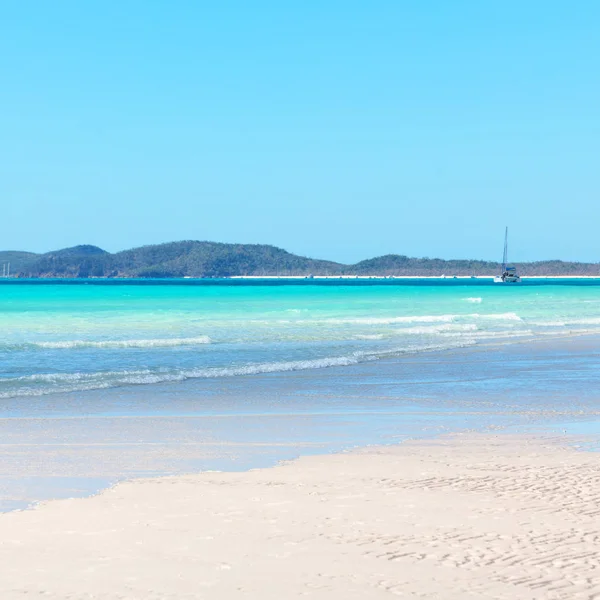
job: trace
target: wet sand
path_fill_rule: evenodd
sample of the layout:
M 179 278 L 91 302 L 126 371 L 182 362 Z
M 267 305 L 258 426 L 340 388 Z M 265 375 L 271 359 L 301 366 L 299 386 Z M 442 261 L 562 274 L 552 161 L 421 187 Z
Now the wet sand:
M 215 473 L 136 480 L 120 484 L 92 498 L 52 501 L 32 510 L 0 514 L 0 597 L 4 600 L 38 597 L 76 600 L 238 598 L 280 599 L 285 598 L 407 598 L 584 599 L 600 598 L 600 458 L 597 453 L 578 451 L 565 445 L 566 438 L 514 435 L 465 434 L 332 455 L 306 457 L 277 467 L 240 473 Z
M 167 384 L 3 400 L 0 415 L 0 512 L 25 507 L 35 501 L 91 495 L 116 482 L 137 477 L 156 477 L 214 470 L 239 471 L 268 466 L 300 456 L 324 454 L 366 446 L 398 443 L 411 438 L 433 437 L 444 433 L 506 431 L 517 433 L 566 430 L 599 438 L 600 374 L 597 368 L 599 336 L 583 336 L 578 338 L 429 353 L 336 368 L 218 379 L 194 380 Z

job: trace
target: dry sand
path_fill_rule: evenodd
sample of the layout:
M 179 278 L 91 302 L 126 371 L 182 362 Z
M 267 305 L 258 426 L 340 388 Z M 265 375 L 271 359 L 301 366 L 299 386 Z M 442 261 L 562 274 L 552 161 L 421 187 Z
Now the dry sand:
M 600 599 L 600 455 L 566 448 L 551 438 L 469 435 L 336 455 L 304 458 L 279 467 L 243 473 L 216 473 L 130 481 L 89 499 L 54 501 L 32 510 L 0 515 L 0 599 L 7 600 L 28 598 L 126 600 L 250 598 L 260 600 L 304 598 L 368 599 L 405 598 Z

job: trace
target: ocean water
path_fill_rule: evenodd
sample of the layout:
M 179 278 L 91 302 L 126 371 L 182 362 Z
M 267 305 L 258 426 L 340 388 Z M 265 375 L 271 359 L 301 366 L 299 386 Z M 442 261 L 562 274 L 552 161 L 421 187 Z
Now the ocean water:
M 391 357 L 456 348 L 600 332 L 600 288 L 587 282 L 582 285 L 537 285 L 533 286 L 473 285 L 323 285 L 64 285 L 16 284 L 0 286 L 0 399 L 205 378 L 237 377 L 252 374 L 344 366 Z
M 214 470 L 236 470 L 267 466 L 299 455 L 343 450 L 366 444 L 397 443 L 409 438 L 468 431 L 530 431 L 586 437 L 586 449 L 600 447 L 600 287 L 590 280 L 509 286 L 459 280 L 435 284 L 422 282 L 265 285 L 208 281 L 207 285 L 140 284 L 0 283 L 0 511 L 21 508 L 43 499 L 88 495 L 124 478 Z

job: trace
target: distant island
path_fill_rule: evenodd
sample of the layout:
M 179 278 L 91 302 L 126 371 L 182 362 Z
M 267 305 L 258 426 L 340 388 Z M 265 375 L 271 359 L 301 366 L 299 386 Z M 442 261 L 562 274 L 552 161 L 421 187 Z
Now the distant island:
M 299 256 L 274 246 L 255 244 L 233 244 L 199 241 L 182 241 L 140 247 L 111 254 L 97 246 L 83 245 L 41 254 L 18 251 L 0 251 L 0 273 L 7 274 L 7 266 L 10 262 L 10 276 L 24 278 L 88 278 L 92 277 L 115 278 L 178 278 L 185 277 L 222 278 L 240 276 L 406 276 L 476 276 L 496 274 L 500 269 L 500 263 L 480 260 L 448 260 L 433 258 L 413 258 L 401 255 L 386 255 L 362 261 L 351 265 Z M 600 276 L 600 264 L 548 260 L 528 263 L 514 263 L 522 275 L 539 276 Z

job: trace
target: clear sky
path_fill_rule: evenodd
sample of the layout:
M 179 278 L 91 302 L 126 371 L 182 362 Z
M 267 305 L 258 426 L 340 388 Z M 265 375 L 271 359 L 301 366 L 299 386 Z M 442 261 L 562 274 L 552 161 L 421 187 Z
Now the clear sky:
M 463 258 L 501 258 L 504 224 L 509 224 L 513 260 L 553 258 L 600 261 L 600 1 L 534 0 L 304 0 L 296 2 L 269 0 L 3 0 L 0 4 L 0 249 L 48 250 L 88 242 L 112 251 L 144 244 L 184 239 L 274 244 L 305 255 L 349 262 L 386 253 Z

